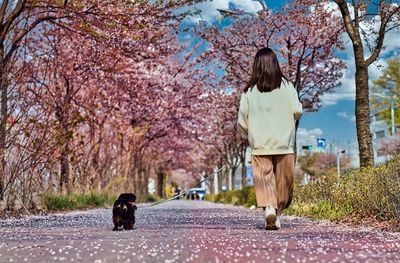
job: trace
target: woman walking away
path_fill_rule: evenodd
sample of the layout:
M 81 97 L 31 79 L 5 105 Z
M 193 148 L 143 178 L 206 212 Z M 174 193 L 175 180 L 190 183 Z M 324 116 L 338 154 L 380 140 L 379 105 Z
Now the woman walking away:
M 252 74 L 241 98 L 238 119 L 239 129 L 243 138 L 249 141 L 252 152 L 252 167 L 257 206 L 263 208 L 265 212 L 265 230 L 276 230 L 281 227 L 279 219 L 282 210 L 289 207 L 292 197 L 294 178 L 294 163 L 295 121 L 301 118 L 302 107 L 295 88 L 282 73 L 275 53 L 269 48 L 263 48 L 257 52 L 254 61 Z

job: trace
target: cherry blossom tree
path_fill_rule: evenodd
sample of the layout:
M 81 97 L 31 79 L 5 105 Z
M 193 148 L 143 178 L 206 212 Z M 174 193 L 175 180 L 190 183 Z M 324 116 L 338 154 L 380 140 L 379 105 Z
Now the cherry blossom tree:
M 233 88 L 243 88 L 250 74 L 253 58 L 258 49 L 267 46 L 274 48 L 280 57 L 283 70 L 287 77 L 294 83 L 305 110 L 314 111 L 320 107 L 320 98 L 323 93 L 329 92 L 340 84 L 339 80 L 342 75 L 342 70 L 345 66 L 343 62 L 334 56 L 334 51 L 343 49 L 343 43 L 338 38 L 342 32 L 339 19 L 321 4 L 310 1 L 301 0 L 292 2 L 285 6 L 281 12 L 272 13 L 268 10 L 260 10 L 256 16 L 242 18 L 234 22 L 231 27 L 226 27 L 221 30 L 214 26 L 202 26 L 195 32 L 206 40 L 210 47 L 202 56 L 203 60 L 215 62 L 225 73 L 224 77 Z
M 76 159 L 71 153 L 72 149 L 77 153 L 84 148 L 92 149 L 94 167 L 100 152 L 99 143 L 108 132 L 98 126 L 110 127 L 100 113 L 110 113 L 117 106 L 106 96 L 118 96 L 123 101 L 127 96 L 111 86 L 130 81 L 130 77 L 122 79 L 116 72 L 121 70 L 119 61 L 125 60 L 136 69 L 144 66 L 143 61 L 148 65 L 157 61 L 150 62 L 149 52 L 163 58 L 167 57 L 172 51 L 164 52 L 171 40 L 165 36 L 175 31 L 187 13 L 177 11 L 181 7 L 198 1 L 145 1 L 125 3 L 117 1 L 102 2 L 98 1 L 73 2 L 33 1 L 3 1 L 1 5 L 0 19 L 2 23 L 1 30 L 1 74 L 2 106 L 0 154 L 1 159 L 0 184 L 1 195 L 3 197 L 7 158 L 6 149 L 12 149 L 6 145 L 15 146 L 15 141 L 8 141 L 7 138 L 17 138 L 11 132 L 10 128 L 15 122 L 15 112 L 11 111 L 21 106 L 9 107 L 13 105 L 22 105 L 29 100 L 36 103 L 31 109 L 41 109 L 43 113 L 51 111 L 56 114 L 42 114 L 41 119 L 53 120 L 51 129 L 55 134 L 50 133 L 52 141 L 59 141 L 52 159 L 60 159 L 61 173 L 60 188 L 68 187 L 71 158 Z M 62 30 L 63 38 L 67 32 L 72 35 L 71 40 L 82 41 L 81 46 L 75 42 L 61 41 L 52 47 L 51 43 L 60 38 L 56 30 Z M 25 82 L 21 85 L 15 81 L 12 85 L 19 87 L 11 92 L 9 79 L 18 80 L 22 77 L 21 72 L 26 69 L 30 69 L 23 74 Z M 45 63 L 36 71 L 31 71 L 31 66 L 40 61 Z M 141 81 L 140 72 L 131 79 Z M 30 96 L 24 96 L 24 88 L 28 88 Z M 112 115 L 113 120 L 127 118 Z M 11 104 L 9 94 L 16 94 Z M 133 87 L 139 87 L 143 83 L 137 82 Z M 85 147 L 87 142 L 91 140 L 91 147 Z M 87 131 L 91 136 L 85 136 Z M 49 91 L 48 95 L 42 91 Z M 44 54 L 47 49 L 50 53 Z M 45 66 L 54 65 L 54 68 Z M 15 134 L 19 132 L 14 128 Z

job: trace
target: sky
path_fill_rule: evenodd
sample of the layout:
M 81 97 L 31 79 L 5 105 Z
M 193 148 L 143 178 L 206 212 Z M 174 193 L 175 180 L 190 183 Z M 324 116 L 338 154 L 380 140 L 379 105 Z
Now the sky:
M 305 113 L 301 120 L 297 136 L 299 144 L 316 144 L 316 138 L 325 138 L 327 144 L 331 144 L 339 148 L 345 149 L 351 147 L 357 147 L 356 140 L 355 109 L 355 82 L 354 78 L 355 70 L 352 47 L 352 45 L 346 33 L 344 36 L 344 41 L 346 46 L 346 50 L 336 55 L 345 60 L 347 67 L 341 80 L 342 85 L 336 88 L 333 92 L 322 97 L 322 107 L 319 112 Z M 228 9 L 230 2 L 248 12 L 254 13 L 261 9 L 261 5 L 257 1 L 249 0 L 215 0 L 199 4 L 195 7 L 202 11 L 201 15 L 191 19 L 195 22 L 202 20 L 213 23 L 218 23 L 217 17 L 220 15 L 217 9 Z M 384 44 L 385 48 L 382 52 L 380 58 L 375 64 L 370 66 L 369 72 L 370 76 L 370 82 L 374 79 L 378 78 L 383 71 L 386 65 L 386 61 L 391 58 L 400 55 L 400 31 L 393 31 L 386 35 Z M 273 1 L 265 1 L 267 8 L 274 10 L 280 10 L 286 1 L 275 0 Z

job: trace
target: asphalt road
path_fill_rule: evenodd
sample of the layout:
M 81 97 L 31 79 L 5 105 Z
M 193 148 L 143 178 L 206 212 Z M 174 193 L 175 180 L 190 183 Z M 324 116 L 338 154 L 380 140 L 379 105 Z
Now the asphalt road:
M 0 262 L 114 262 L 285 262 L 400 262 L 400 233 L 381 232 L 363 227 L 354 227 L 326 222 L 316 222 L 308 219 L 286 216 L 282 218 L 282 229 L 277 231 L 264 231 L 261 210 L 250 210 L 245 208 L 199 201 L 171 201 L 171 202 L 150 208 L 141 208 L 136 213 L 137 222 L 133 231 L 112 232 L 111 209 L 101 209 L 43 216 L 33 216 L 21 219 L 0 220 Z

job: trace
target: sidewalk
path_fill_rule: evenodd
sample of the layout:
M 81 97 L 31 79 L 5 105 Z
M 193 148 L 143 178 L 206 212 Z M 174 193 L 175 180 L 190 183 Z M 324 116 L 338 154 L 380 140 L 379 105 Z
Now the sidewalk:
M 33 216 L 28 219 L 0 221 L 0 262 L 52 262 L 56 261 L 75 262 L 250 262 L 361 262 L 365 261 L 400 262 L 400 234 L 379 232 L 367 229 L 357 229 L 343 225 L 326 222 L 315 223 L 308 219 L 292 217 L 282 217 L 283 230 L 275 231 L 264 231 L 261 210 L 250 210 L 245 208 L 199 201 L 188 201 L 182 200 L 169 202 L 155 207 L 138 209 L 137 214 L 137 223 L 133 231 L 112 232 L 111 209 L 98 209 L 87 211 L 53 215 L 43 217 Z

